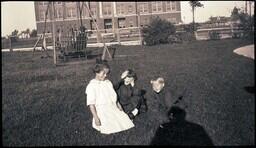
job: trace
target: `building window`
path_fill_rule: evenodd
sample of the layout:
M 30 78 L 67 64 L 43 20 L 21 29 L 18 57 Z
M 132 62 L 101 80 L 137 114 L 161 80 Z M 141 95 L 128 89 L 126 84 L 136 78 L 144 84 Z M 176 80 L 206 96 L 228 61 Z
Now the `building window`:
M 129 14 L 133 13 L 133 9 L 132 5 L 128 5 L 128 12 Z
M 68 4 L 75 4 L 75 2 L 65 2 Z
M 56 18 L 59 19 L 63 18 L 63 12 L 62 8 L 57 8 L 56 11 Z
M 45 12 L 44 11 L 40 11 L 39 16 L 39 20 L 44 21 L 45 17 L 45 13 L 44 15 Z
M 143 2 L 145 3 L 140 3 L 139 5 L 139 9 L 140 13 L 147 13 L 148 11 L 148 3 Z
M 118 18 L 118 28 L 125 28 L 125 18 Z
M 103 8 L 103 15 L 111 15 L 112 13 L 111 14 L 112 10 L 111 12 L 111 6 L 106 6 L 104 7 Z
M 49 2 L 42 2 L 43 5 L 48 5 Z
M 60 5 L 63 3 L 61 2 L 54 2 L 55 4 Z
M 152 11 L 155 12 L 157 11 L 157 7 L 156 2 L 152 2 Z
M 82 18 L 88 17 L 87 16 L 86 11 L 84 10 L 82 10 Z
M 152 2 L 152 11 L 155 12 L 161 12 L 162 10 L 162 2 Z
M 112 8 L 111 3 L 107 2 L 103 2 L 102 5 L 102 7 L 103 15 L 108 16 L 112 14 Z
M 167 1 L 166 4 L 166 11 L 171 11 L 171 4 L 173 4 L 169 1 Z
M 96 16 L 96 8 L 94 7 L 89 9 L 91 10 L 90 11 L 92 16 Z M 89 12 L 88 11 L 88 13 L 89 13 Z
M 110 19 L 104 19 L 104 29 L 111 29 L 112 27 L 112 20 Z
M 149 24 L 149 19 L 147 18 L 143 18 L 145 19 L 141 19 L 141 25 L 144 26 Z
M 129 26 L 132 27 L 134 26 L 133 21 L 129 21 Z
M 97 28 L 95 24 L 96 22 L 97 24 L 96 19 L 94 24 L 93 20 L 90 20 L 91 31 L 92 30 L 97 30 L 95 29 Z
M 84 5 L 87 5 L 90 10 L 90 13 L 89 12 L 86 8 L 86 13 L 90 15 L 88 16 L 91 17 L 90 14 L 91 13 L 92 16 L 95 17 L 96 17 L 96 16 L 98 13 L 97 8 L 97 4 L 99 3 L 95 2 L 86 2 L 88 3 Z
M 120 14 L 122 15 L 123 14 L 125 13 L 124 9 L 125 11 L 125 5 L 123 4 L 117 4 L 117 8 L 116 6 L 117 10 L 117 14 L 121 15 Z
M 78 10 L 78 15 L 80 18 L 80 14 L 82 19 L 83 18 L 85 17 L 85 13 L 84 10 Z
M 46 15 L 45 16 L 46 10 L 42 10 L 41 12 L 40 10 L 40 18 L 38 18 L 42 21 L 45 21 Z M 47 20 L 51 19 L 49 17 L 49 12 L 47 15 Z
M 79 10 L 78 8 L 78 17 L 79 15 L 79 18 L 81 13 L 81 17 L 84 18 L 86 17 L 88 13 L 86 12 L 88 12 L 87 9 L 81 9 Z
M 116 9 L 117 14 L 121 14 L 121 9 L 120 5 L 116 7 L 117 11 Z
M 176 3 L 175 2 L 171 2 L 172 4 L 172 10 L 176 10 Z
M 74 8 L 67 8 L 67 17 L 70 18 L 75 18 L 77 16 L 76 11 L 76 9 Z
M 158 12 L 162 11 L 162 2 L 157 2 L 157 10 Z

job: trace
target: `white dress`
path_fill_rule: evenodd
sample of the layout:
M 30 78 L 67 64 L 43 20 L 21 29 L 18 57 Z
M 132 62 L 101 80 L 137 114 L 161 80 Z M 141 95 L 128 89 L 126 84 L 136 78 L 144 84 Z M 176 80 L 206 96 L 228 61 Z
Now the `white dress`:
M 86 89 L 85 93 L 87 94 L 87 106 L 91 104 L 95 104 L 97 114 L 101 122 L 101 126 L 96 126 L 94 119 L 93 119 L 92 123 L 92 127 L 104 134 L 109 134 L 118 132 L 126 130 L 131 128 L 135 126 L 134 125 L 133 123 L 125 112 L 119 110 L 116 104 L 117 96 L 112 84 L 109 80 L 100 81 L 95 79 L 92 79 L 87 86 Z

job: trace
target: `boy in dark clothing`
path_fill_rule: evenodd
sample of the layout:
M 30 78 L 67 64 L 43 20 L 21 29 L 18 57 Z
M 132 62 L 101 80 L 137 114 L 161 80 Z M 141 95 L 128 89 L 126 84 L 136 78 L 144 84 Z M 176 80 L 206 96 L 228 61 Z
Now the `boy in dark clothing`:
M 139 113 L 144 112 L 146 111 L 146 107 L 145 100 L 143 96 L 144 95 L 142 89 L 141 89 L 137 86 L 135 82 L 137 79 L 136 73 L 133 71 L 129 69 L 130 70 L 126 70 L 121 76 L 121 80 L 115 85 L 114 84 L 114 89 L 116 90 L 118 97 L 118 99 L 124 111 L 125 112 L 126 112 L 131 119 L 134 119 Z
M 157 121 L 159 122 L 161 128 L 162 126 L 162 124 L 167 122 L 169 121 L 168 114 L 167 116 L 169 109 L 173 106 L 185 106 L 185 103 L 181 100 L 177 99 L 179 100 L 174 99 L 170 92 L 163 86 L 165 86 L 164 79 L 160 77 L 155 80 L 151 80 L 152 87 L 153 91 L 151 92 L 152 94 L 151 111 L 156 114 L 155 117 L 157 117 Z

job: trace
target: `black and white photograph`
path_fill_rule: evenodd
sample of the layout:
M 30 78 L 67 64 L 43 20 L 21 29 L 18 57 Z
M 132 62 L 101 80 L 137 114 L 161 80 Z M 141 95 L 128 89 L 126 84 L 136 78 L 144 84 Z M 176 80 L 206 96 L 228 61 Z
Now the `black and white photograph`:
M 255 98 L 254 21 L 255 1 L 250 1 L 1 1 L 1 46 L 2 80 L 2 147 L 76 146 L 233 146 L 255 146 Z

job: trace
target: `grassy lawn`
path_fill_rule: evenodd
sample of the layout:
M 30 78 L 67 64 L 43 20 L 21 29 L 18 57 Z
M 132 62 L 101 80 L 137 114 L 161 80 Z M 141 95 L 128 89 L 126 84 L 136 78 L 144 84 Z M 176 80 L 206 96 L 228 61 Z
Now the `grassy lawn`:
M 237 55 L 233 53 L 234 49 L 250 44 L 249 41 L 237 39 L 228 39 L 230 40 L 212 41 L 197 41 L 192 43 L 176 44 L 170 44 L 147 47 L 148 46 L 123 46 L 118 48 L 116 52 L 117 57 L 109 63 L 111 67 L 111 73 L 109 78 L 113 83 L 119 79 L 121 72 L 128 68 L 134 69 L 138 76 L 138 84 L 146 90 L 150 90 L 150 80 L 158 76 L 164 77 L 167 85 L 175 98 L 182 93 L 184 89 L 188 89 L 184 98 L 189 106 L 186 111 L 187 113 L 186 119 L 191 122 L 201 125 L 205 130 L 215 145 L 255 145 L 255 95 L 247 92 L 243 87 L 250 86 L 255 86 L 254 67 L 254 60 Z M 86 100 L 84 92 L 87 84 L 94 76 L 90 68 L 94 65 L 95 59 L 55 67 L 51 58 L 41 58 L 41 53 L 37 51 L 33 57 L 31 52 L 2 52 L 2 137 L 4 146 L 61 146 L 74 145 L 78 146 L 85 145 L 148 145 L 154 135 L 154 127 L 149 123 L 150 115 L 146 114 L 137 122 L 136 127 L 130 130 L 115 134 L 109 135 L 102 135 L 95 131 L 91 126 L 91 114 L 86 106 Z M 150 104 L 150 98 L 147 98 L 148 103 Z

